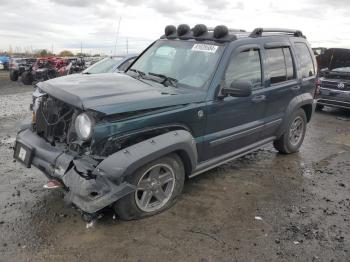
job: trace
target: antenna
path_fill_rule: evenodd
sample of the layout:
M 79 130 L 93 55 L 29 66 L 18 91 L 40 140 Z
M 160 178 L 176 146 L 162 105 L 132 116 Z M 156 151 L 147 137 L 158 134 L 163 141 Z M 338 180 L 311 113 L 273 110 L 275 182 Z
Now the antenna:
M 114 55 L 116 55 L 117 45 L 117 43 L 119 35 L 120 26 L 121 20 L 122 19 L 120 16 L 118 23 L 116 34 L 116 37 L 114 49 Z
M 128 41 L 128 37 L 126 40 L 126 54 L 128 54 L 129 45 Z

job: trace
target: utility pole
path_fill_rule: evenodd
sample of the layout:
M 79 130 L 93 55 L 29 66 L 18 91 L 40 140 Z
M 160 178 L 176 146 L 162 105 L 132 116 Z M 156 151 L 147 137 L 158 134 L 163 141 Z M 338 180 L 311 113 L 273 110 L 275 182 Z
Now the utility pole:
M 119 34 L 121 19 L 122 19 L 120 16 L 119 20 L 116 33 L 116 37 L 114 51 L 114 55 L 116 55 L 117 47 L 117 45 Z
M 82 42 L 81 40 L 80 53 L 82 56 Z
M 53 48 L 54 50 L 53 42 L 51 46 L 51 50 L 52 56 L 54 53 Z

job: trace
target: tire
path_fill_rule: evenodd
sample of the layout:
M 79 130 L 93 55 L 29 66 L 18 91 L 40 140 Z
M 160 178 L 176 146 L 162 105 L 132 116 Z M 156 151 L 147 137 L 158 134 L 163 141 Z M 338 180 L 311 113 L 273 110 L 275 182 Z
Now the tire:
M 316 106 L 316 110 L 318 111 L 322 111 L 322 110 L 324 107 L 324 105 L 318 104 Z
M 136 191 L 124 197 L 116 202 L 113 207 L 121 220 L 128 220 L 139 219 L 151 216 L 159 213 L 171 207 L 175 203 L 177 198 L 182 192 L 185 179 L 185 172 L 183 164 L 181 160 L 177 154 L 169 154 L 143 166 L 133 174 L 126 178 L 127 181 L 138 188 Z M 159 184 L 153 185 L 157 182 L 151 182 L 152 177 L 157 177 L 156 173 L 161 174 L 161 179 L 170 181 L 164 183 L 162 187 L 159 179 Z M 168 196 L 161 202 L 157 197 L 161 189 L 161 197 Z M 152 175 L 150 171 L 154 171 Z M 146 191 L 142 189 L 146 187 Z M 170 180 L 171 176 L 173 180 Z
M 23 72 L 21 76 L 22 82 L 25 85 L 31 85 L 33 81 L 33 78 L 31 72 L 27 71 Z
M 18 71 L 11 70 L 10 73 L 10 80 L 13 81 L 17 81 L 19 76 Z
M 279 139 L 275 140 L 273 144 L 276 150 L 277 150 L 281 153 L 285 154 L 289 154 L 297 152 L 302 144 L 305 136 L 306 131 L 307 121 L 306 115 L 304 110 L 300 108 L 293 113 L 290 118 L 286 129 L 283 134 Z M 292 135 L 292 128 L 296 130 Z M 300 128 L 296 128 L 301 124 Z

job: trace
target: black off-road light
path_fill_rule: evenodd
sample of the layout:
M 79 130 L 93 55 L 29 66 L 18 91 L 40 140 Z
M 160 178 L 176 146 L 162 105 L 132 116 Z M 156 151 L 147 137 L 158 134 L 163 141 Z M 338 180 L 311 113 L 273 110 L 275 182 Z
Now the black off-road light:
M 213 34 L 214 38 L 222 38 L 228 35 L 228 31 L 229 32 L 227 27 L 223 25 L 219 25 L 214 28 L 214 32 Z
M 178 26 L 177 31 L 178 36 L 182 36 L 186 34 L 190 31 L 190 29 L 189 25 L 186 24 L 182 24 Z
M 176 27 L 173 25 L 169 25 L 165 27 L 165 36 L 169 36 L 175 33 L 176 31 Z
M 194 37 L 198 37 L 208 32 L 207 26 L 203 24 L 198 24 L 191 30 L 193 31 L 193 35 Z

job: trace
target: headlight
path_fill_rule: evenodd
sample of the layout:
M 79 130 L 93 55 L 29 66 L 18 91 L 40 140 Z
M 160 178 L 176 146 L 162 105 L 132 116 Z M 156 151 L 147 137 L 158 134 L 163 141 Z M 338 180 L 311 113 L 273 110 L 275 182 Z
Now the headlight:
M 85 113 L 80 113 L 82 114 L 78 115 L 75 121 L 75 128 L 76 132 L 80 139 L 85 140 L 89 140 L 87 139 L 91 138 L 93 125 L 93 119 Z

